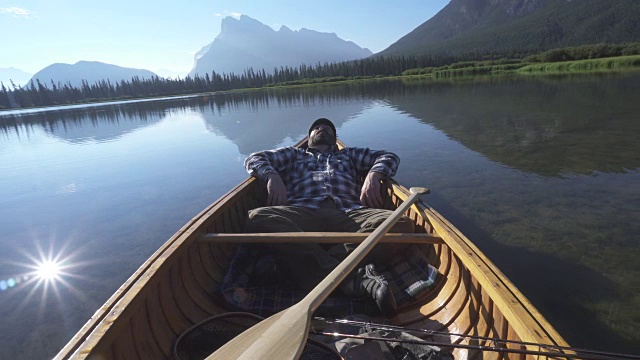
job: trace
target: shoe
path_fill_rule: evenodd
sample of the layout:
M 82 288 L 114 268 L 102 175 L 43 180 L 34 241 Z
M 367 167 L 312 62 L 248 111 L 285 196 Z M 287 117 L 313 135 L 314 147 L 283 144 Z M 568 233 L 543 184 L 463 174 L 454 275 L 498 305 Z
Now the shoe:
M 368 264 L 365 267 L 358 269 L 355 281 L 355 290 L 361 295 L 372 298 L 376 303 L 378 307 L 385 316 L 394 316 L 397 309 L 397 305 L 394 297 L 391 291 L 387 281 L 384 276 L 377 273 L 373 264 Z

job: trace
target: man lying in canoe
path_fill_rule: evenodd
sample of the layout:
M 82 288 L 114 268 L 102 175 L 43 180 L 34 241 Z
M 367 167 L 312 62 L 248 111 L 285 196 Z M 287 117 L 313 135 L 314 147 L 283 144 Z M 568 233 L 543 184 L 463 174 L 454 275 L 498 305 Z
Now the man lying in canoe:
M 383 206 L 380 185 L 380 180 L 394 176 L 399 164 L 399 157 L 390 152 L 356 147 L 339 150 L 336 144 L 336 128 L 329 119 L 321 118 L 313 123 L 309 129 L 308 149 L 289 147 L 252 153 L 245 161 L 245 167 L 250 174 L 266 183 L 268 193 L 267 206 L 250 211 L 246 232 L 371 232 L 393 212 L 379 207 Z M 282 267 L 296 285 L 305 290 L 312 290 L 342 260 L 356 247 L 352 244 L 341 244 L 326 248 L 318 244 L 271 244 L 265 246 L 277 256 L 277 264 Z M 391 315 L 396 311 L 396 302 L 386 280 L 376 272 L 375 265 L 391 258 L 406 247 L 394 244 L 380 244 L 368 255 L 361 267 L 341 284 L 340 289 L 348 295 L 370 296 L 384 314 Z M 415 228 L 411 220 L 405 217 L 390 231 L 412 233 Z M 368 173 L 362 186 L 357 183 L 358 173 Z

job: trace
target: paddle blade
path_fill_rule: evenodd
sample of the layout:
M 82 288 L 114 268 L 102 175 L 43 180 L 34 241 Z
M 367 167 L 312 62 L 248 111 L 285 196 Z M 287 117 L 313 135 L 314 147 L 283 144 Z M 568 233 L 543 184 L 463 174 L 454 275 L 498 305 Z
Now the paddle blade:
M 422 187 L 411 187 L 410 189 L 410 193 L 426 194 L 430 193 L 430 189 Z
M 296 359 L 305 347 L 308 334 L 311 314 L 308 310 L 299 309 L 295 306 L 269 317 L 245 331 L 209 356 L 206 360 L 213 360 L 244 359 L 248 360 L 261 359 Z

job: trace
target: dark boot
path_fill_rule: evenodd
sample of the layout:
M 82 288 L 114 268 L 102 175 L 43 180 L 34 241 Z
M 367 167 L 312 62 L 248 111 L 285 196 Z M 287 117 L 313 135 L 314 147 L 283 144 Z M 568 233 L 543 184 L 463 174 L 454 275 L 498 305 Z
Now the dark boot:
M 358 269 L 355 281 L 355 291 L 361 295 L 372 298 L 385 316 L 394 316 L 397 309 L 397 305 L 395 299 L 387 282 L 383 275 L 378 274 L 375 269 L 373 264 L 368 264 L 365 267 Z

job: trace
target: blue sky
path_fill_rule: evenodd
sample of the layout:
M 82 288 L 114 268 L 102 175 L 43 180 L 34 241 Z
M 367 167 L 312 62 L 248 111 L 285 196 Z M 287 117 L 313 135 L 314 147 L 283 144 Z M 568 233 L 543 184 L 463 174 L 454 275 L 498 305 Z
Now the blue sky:
M 0 28 L 3 34 L 0 40 L 0 68 L 12 67 L 33 73 L 53 63 L 74 63 L 81 60 L 99 61 L 121 66 L 154 70 L 165 69 L 186 74 L 193 65 L 193 55 L 204 46 L 213 41 L 220 31 L 220 22 L 224 16 L 247 15 L 277 30 L 282 24 L 295 31 L 301 28 L 334 33 L 374 52 L 379 52 L 433 16 L 447 4 L 450 0 L 405 0 L 401 1 L 363 0 L 182 0 L 114 0 L 104 1 L 82 0 L 0 0 Z

